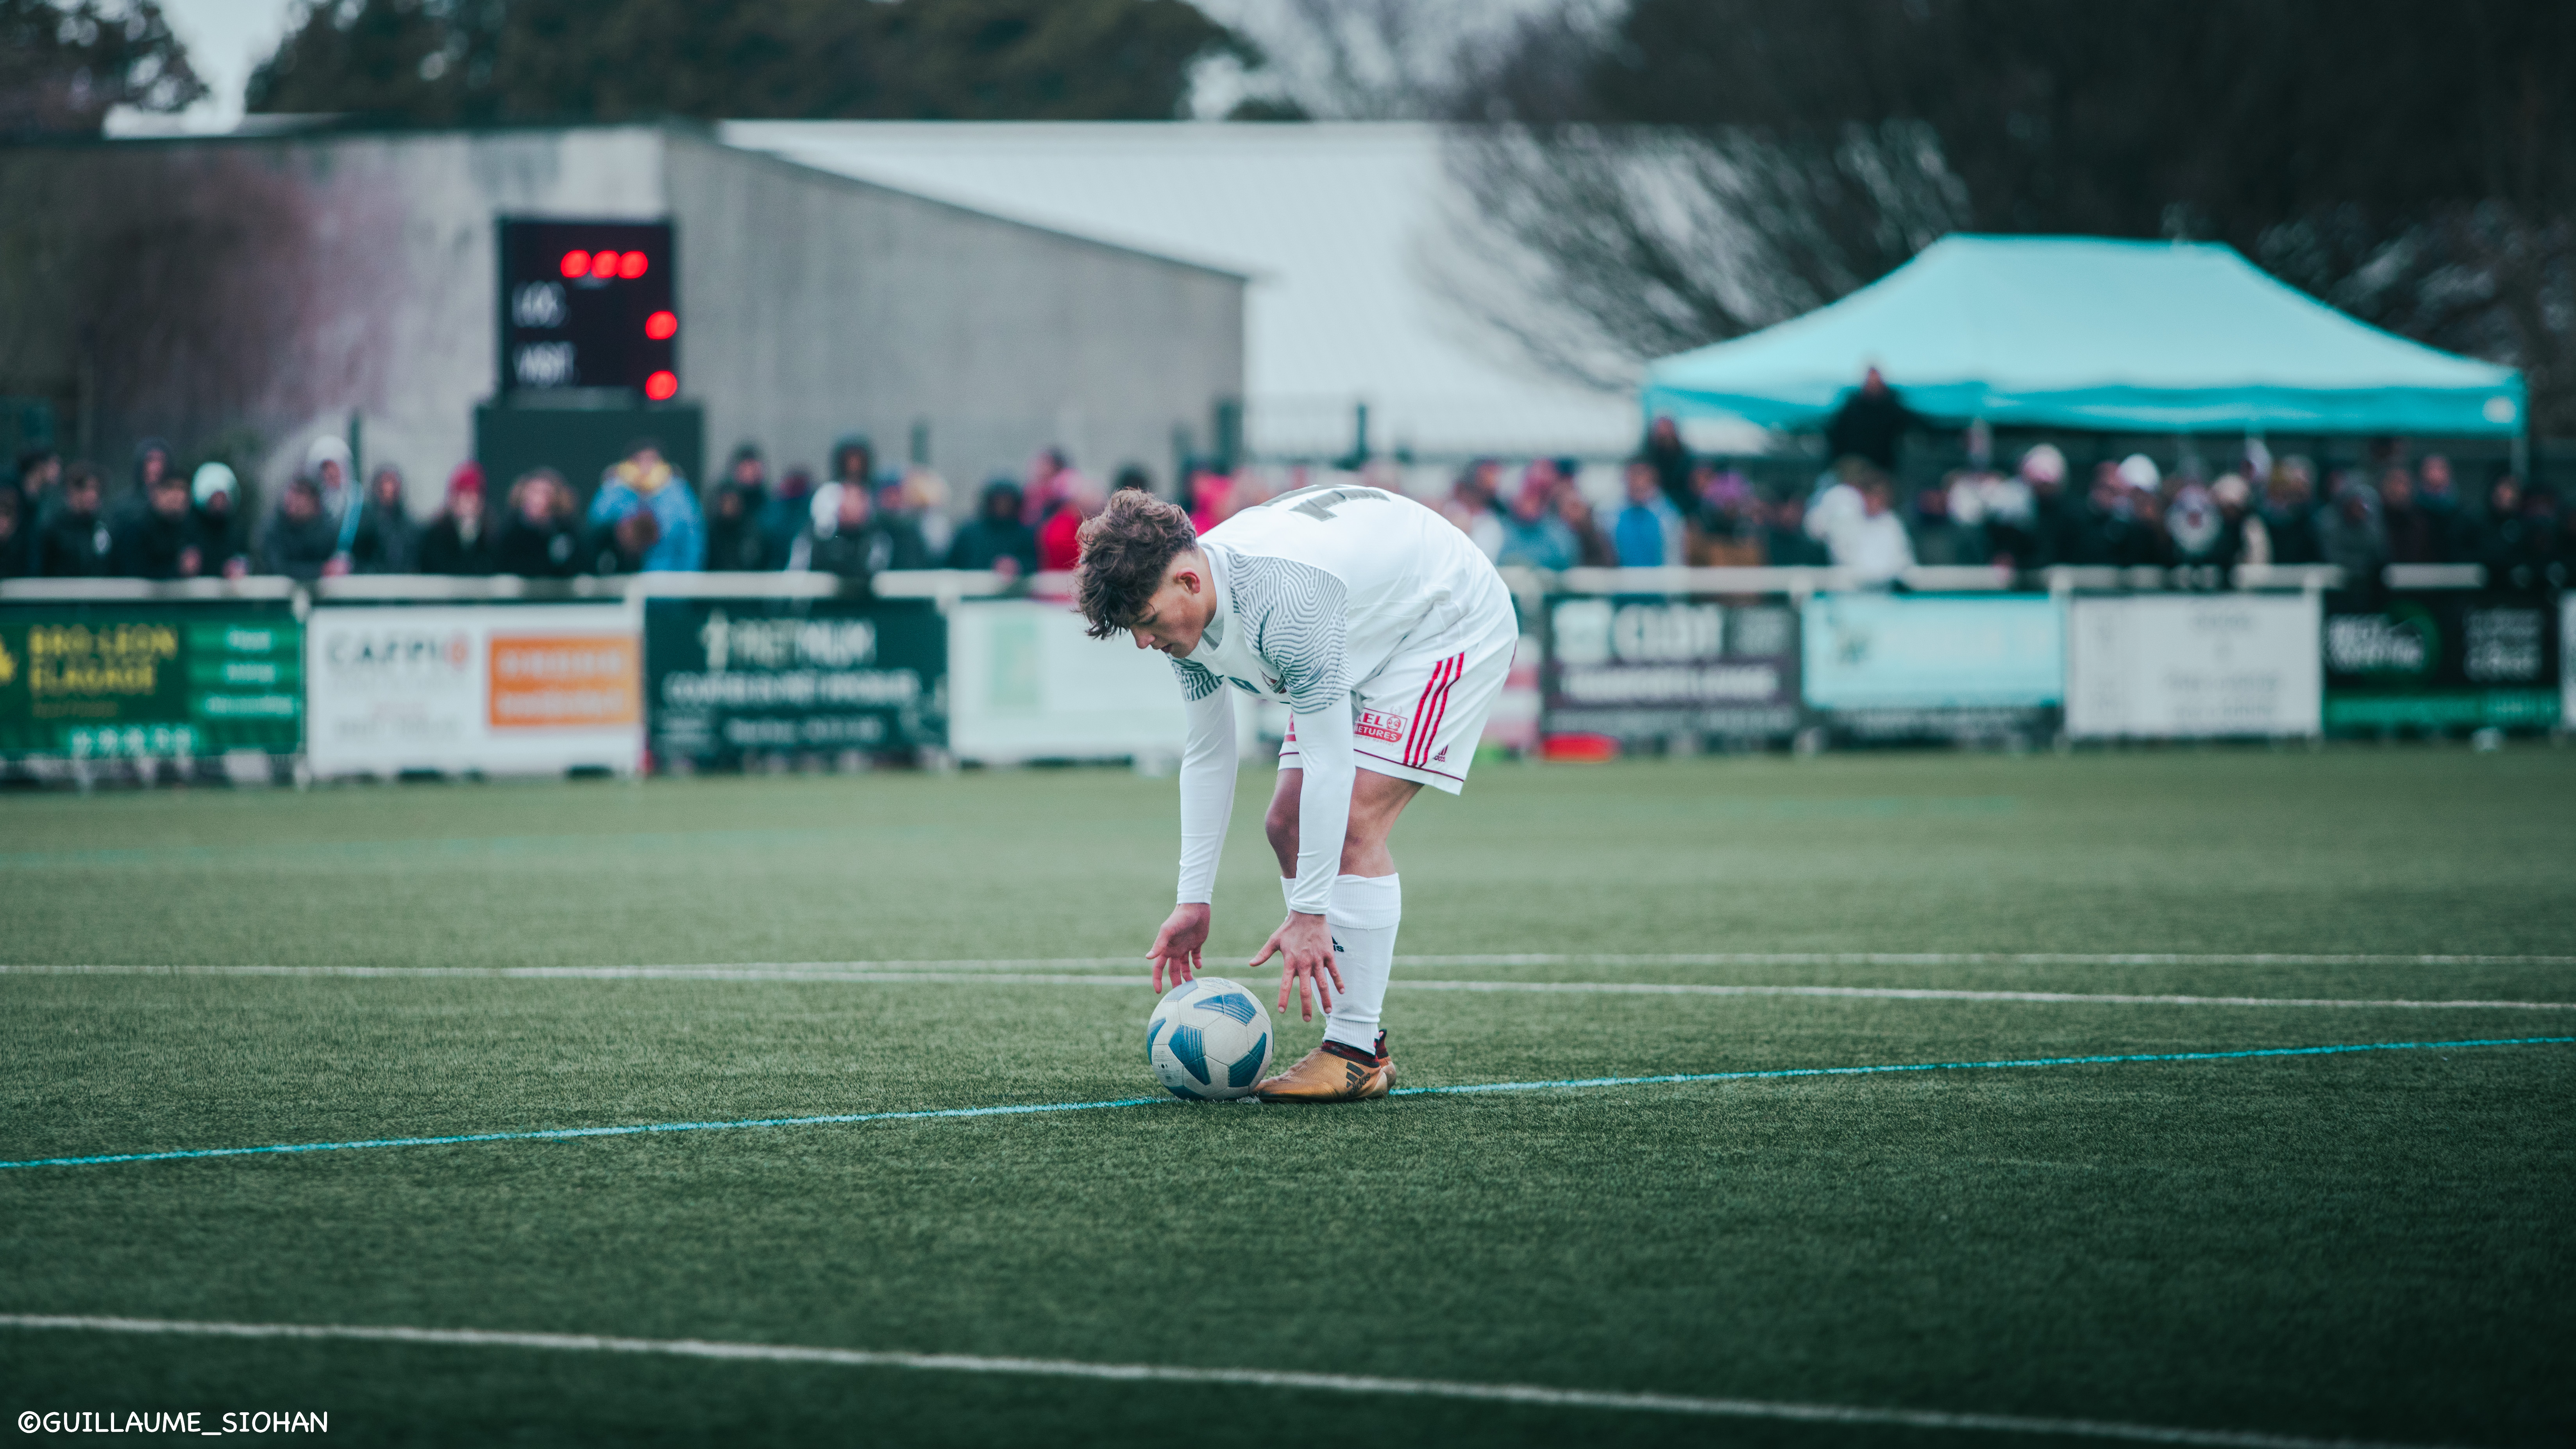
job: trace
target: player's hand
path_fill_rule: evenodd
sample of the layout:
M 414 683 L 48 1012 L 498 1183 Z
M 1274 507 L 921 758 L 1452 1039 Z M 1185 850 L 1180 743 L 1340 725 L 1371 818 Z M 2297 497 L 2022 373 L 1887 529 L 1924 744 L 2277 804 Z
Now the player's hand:
M 1167 969 L 1170 986 L 1177 986 L 1193 979 L 1201 964 L 1202 949 L 1210 931 L 1211 910 L 1206 903 L 1185 903 L 1178 905 L 1159 931 L 1147 957 L 1153 967 L 1153 989 L 1158 995 L 1165 990 Z
M 1292 981 L 1295 985 L 1303 1019 L 1312 1021 L 1316 996 L 1327 1013 L 1332 1008 L 1332 992 L 1343 988 L 1329 927 L 1324 916 L 1291 912 L 1248 965 L 1257 968 L 1275 954 L 1282 958 L 1282 979 L 1277 1005 L 1281 1013 L 1287 1010 Z

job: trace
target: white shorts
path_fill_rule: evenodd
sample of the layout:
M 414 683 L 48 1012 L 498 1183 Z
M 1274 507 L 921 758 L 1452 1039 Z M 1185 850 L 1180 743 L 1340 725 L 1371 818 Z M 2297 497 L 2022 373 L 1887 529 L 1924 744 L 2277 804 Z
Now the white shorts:
M 1418 645 L 1409 643 L 1352 691 L 1356 764 L 1362 769 L 1423 784 L 1452 794 L 1460 793 L 1493 706 L 1509 674 L 1518 637 L 1518 624 L 1507 605 L 1498 622 L 1481 617 Z M 1301 768 L 1293 714 L 1278 757 L 1281 770 Z

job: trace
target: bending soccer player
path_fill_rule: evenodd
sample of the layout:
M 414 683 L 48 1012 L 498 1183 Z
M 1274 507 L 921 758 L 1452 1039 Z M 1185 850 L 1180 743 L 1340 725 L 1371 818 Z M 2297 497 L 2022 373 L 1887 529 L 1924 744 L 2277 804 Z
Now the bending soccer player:
M 1292 717 L 1265 826 L 1281 870 L 1287 915 L 1250 965 L 1281 957 L 1280 1011 L 1293 990 L 1308 1021 L 1319 1001 L 1327 1013 L 1323 1044 L 1256 1089 L 1264 1101 L 1335 1102 L 1385 1096 L 1397 1077 L 1380 1023 L 1401 912 L 1401 885 L 1386 842 L 1396 820 L 1423 785 L 1458 794 L 1518 641 L 1517 620 L 1504 582 L 1466 536 L 1430 509 L 1377 488 L 1328 485 L 1291 492 L 1240 513 L 1200 538 L 1183 509 L 1127 489 L 1082 529 L 1077 598 L 1095 638 L 1127 630 L 1139 646 L 1169 654 L 1188 707 L 1188 735 L 1180 774 L 1182 843 L 1178 903 L 1149 950 L 1155 991 L 1194 979 L 1211 926 L 1210 901 L 1237 776 L 1233 692 L 1288 704 Z

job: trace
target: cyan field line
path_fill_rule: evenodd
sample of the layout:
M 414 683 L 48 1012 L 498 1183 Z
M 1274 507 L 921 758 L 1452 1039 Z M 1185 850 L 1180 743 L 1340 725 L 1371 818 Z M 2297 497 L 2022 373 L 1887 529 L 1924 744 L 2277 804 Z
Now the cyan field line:
M 748 1119 L 550 1129 L 105 1154 L 0 1162 L 0 1170 L 518 1141 L 552 1141 L 648 1134 L 991 1117 L 1181 1105 L 1167 1097 Z M 1946 1071 L 2208 1061 L 2576 1043 L 2576 1036 L 2367 1043 L 2183 1053 L 2116 1054 L 1928 1063 L 1880 1064 L 1467 1084 L 1396 1089 L 1393 1096 L 1416 1097 Z
M 1399 967 L 1580 965 L 1585 966 L 2194 966 L 2217 965 L 2380 967 L 2437 966 L 2576 966 L 2576 955 L 2513 954 L 2136 953 L 1839 952 L 1744 952 L 1736 953 L 1565 953 L 1398 955 Z M 1092 969 L 1143 970 L 1139 955 L 1044 958 L 892 959 L 835 961 L 636 964 L 510 967 L 419 967 L 330 964 L 46 963 L 0 964 L 0 974 L 234 974 L 388 976 L 463 974 L 587 977 L 639 977 L 649 973 L 743 973 L 1070 971 Z
M 363 966 L 133 966 L 0 966 L 0 974 L 440 979 L 723 981 L 834 983 L 952 983 L 1143 987 L 1143 968 L 1131 961 L 1116 961 L 1124 969 L 1115 975 L 1021 972 L 990 969 L 1006 963 L 906 963 L 938 970 L 838 970 L 817 966 L 393 967 Z M 2576 1001 L 2486 999 L 2312 998 L 1803 985 L 1624 982 L 1548 982 L 1397 978 L 1390 984 L 1400 990 L 1512 993 L 1616 994 L 1730 997 L 1796 997 L 1911 1001 L 2306 1008 L 2576 1010 Z
M 662 1340 L 552 1333 L 362 1325 L 263 1324 L 0 1313 L 0 1328 L 244 1339 L 323 1340 L 661 1356 L 722 1361 L 813 1364 L 839 1367 L 1197 1385 L 1224 1385 L 1361 1395 L 1425 1398 L 1742 1419 L 1995 1433 L 2047 1435 L 2231 1449 L 2394 1449 L 2355 1441 L 2094 1420 L 1557 1388 L 1541 1385 L 1412 1379 L 1276 1370 L 939 1354 L 695 1340 Z

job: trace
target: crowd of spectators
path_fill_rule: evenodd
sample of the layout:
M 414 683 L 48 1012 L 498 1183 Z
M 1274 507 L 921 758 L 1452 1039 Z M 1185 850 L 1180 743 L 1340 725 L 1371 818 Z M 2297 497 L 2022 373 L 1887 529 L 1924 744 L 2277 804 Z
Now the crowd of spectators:
M 1900 439 L 1923 424 L 1873 369 L 1825 431 L 1833 463 L 1807 487 L 1764 495 L 1742 470 L 1691 454 L 1672 419 L 1658 418 L 1625 468 L 1619 500 L 1604 519 L 1575 485 L 1570 461 L 1533 460 L 1513 480 L 1498 460 L 1480 460 L 1459 473 L 1439 508 L 1498 562 L 1551 570 L 1580 566 L 1837 566 L 1880 586 L 1918 565 L 2033 570 L 2062 564 L 2199 570 L 2215 581 L 2236 565 L 2337 565 L 2353 580 L 2378 581 L 2386 564 L 2481 564 L 2495 588 L 2563 588 L 2576 570 L 2576 512 L 2562 513 L 2554 493 L 2503 475 L 2476 501 L 2464 497 L 2448 458 L 2437 453 L 2412 462 L 2395 440 L 2375 444 L 2369 465 L 2329 470 L 2320 486 L 2317 467 L 2304 456 L 2276 456 L 2250 438 L 2215 471 L 2190 456 L 2169 472 L 2143 453 L 2100 461 L 2080 480 L 2060 447 L 2040 442 L 2005 468 L 1987 464 L 1990 443 L 1980 428 L 1968 437 L 1971 462 L 1905 497 L 1895 478 Z
M 534 578 L 664 571 L 813 571 L 860 579 L 888 570 L 942 567 L 995 571 L 1011 577 L 1073 567 L 1079 524 L 1102 507 L 1108 495 L 1056 448 L 1039 453 L 1024 478 L 994 478 L 962 524 L 950 519 L 946 481 L 926 467 L 884 471 L 865 436 L 837 442 L 824 481 L 800 465 L 773 480 L 759 448 L 739 445 L 704 498 L 650 439 L 639 439 L 600 478 L 587 506 L 560 472 L 540 467 L 520 475 L 497 500 L 481 467 L 468 460 L 449 474 L 440 507 L 426 518 L 411 512 L 401 471 L 380 465 L 358 489 L 348 445 L 326 435 L 314 441 L 267 509 L 255 511 L 232 467 L 214 460 L 184 472 L 168 442 L 148 438 L 135 450 L 130 483 L 114 494 L 102 469 L 39 448 L 20 455 L 15 476 L 0 485 L 0 577 L 112 577 L 167 580 L 275 575 L 307 581 L 349 574 L 511 575 Z M 1132 464 L 1117 474 L 1114 486 L 1152 489 L 1151 476 Z
M 2033 569 L 2062 564 L 2224 569 L 2237 564 L 2334 564 L 2365 580 L 2390 563 L 2480 563 L 2498 588 L 2563 587 L 2576 564 L 2576 512 L 2562 514 L 2554 493 L 2502 476 L 2477 501 L 2463 497 L 2447 458 L 2380 444 L 2369 465 L 2327 471 L 2249 440 L 2214 472 L 2188 457 L 2170 472 L 2143 454 L 2099 462 L 2081 479 L 2056 445 L 2031 445 L 2006 467 L 1989 466 L 1981 429 L 1970 434 L 1967 465 L 1906 496 L 1895 481 L 1901 438 L 1925 426 L 1873 370 L 1826 428 L 1833 464 L 1808 487 L 1762 490 L 1740 468 L 1692 454 L 1671 419 L 1658 419 L 1597 506 L 1574 459 L 1475 460 L 1431 504 L 1499 563 L 1535 568 L 1834 565 L 1881 584 L 1920 564 Z M 865 436 L 842 438 L 823 473 L 794 466 L 774 478 L 756 445 L 737 446 L 704 495 L 647 439 L 599 478 L 587 504 L 559 472 L 539 467 L 511 480 L 499 499 L 475 462 L 456 466 L 433 515 L 413 516 L 401 472 L 379 465 L 358 488 L 348 446 L 322 436 L 264 511 L 222 461 L 184 470 L 166 441 L 144 440 L 119 491 L 99 467 L 32 450 L 0 491 L 0 577 L 237 578 L 256 573 L 310 580 L 343 574 L 512 575 L 535 578 L 660 571 L 812 571 L 859 579 L 890 570 L 942 567 L 1025 576 L 1074 566 L 1079 526 L 1119 487 L 1153 488 L 1143 468 L 1124 467 L 1104 489 L 1057 449 L 1040 451 L 1022 476 L 991 479 L 963 519 L 951 519 L 948 484 L 930 468 L 883 469 Z M 1202 531 L 1306 478 L 1248 469 L 1191 472 L 1185 498 Z M 1363 480 L 1402 489 L 1398 471 L 1373 463 Z

